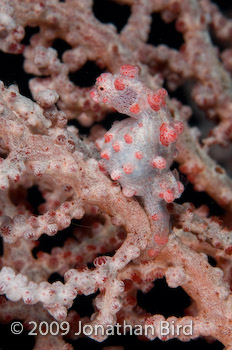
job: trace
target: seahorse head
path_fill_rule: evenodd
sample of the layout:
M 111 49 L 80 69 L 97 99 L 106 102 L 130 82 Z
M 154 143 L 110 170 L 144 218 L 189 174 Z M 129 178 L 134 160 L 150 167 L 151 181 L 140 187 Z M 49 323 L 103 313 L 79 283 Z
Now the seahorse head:
M 96 81 L 95 88 L 89 92 L 94 101 L 99 103 L 100 102 L 105 103 L 109 103 L 110 97 L 112 96 L 113 84 L 113 78 L 112 74 L 108 73 L 103 73 L 98 77 Z

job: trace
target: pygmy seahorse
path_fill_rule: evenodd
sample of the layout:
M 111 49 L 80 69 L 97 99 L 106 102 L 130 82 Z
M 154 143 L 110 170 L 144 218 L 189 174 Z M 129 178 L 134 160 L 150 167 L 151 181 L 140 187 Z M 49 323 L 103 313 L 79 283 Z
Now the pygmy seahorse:
M 107 104 L 119 112 L 131 117 L 120 121 L 115 121 L 110 129 L 106 133 L 103 138 L 96 141 L 96 146 L 101 153 L 101 169 L 105 169 L 112 179 L 119 182 L 122 187 L 123 194 L 128 197 L 137 196 L 143 204 L 150 221 L 152 230 L 152 235 L 147 252 L 150 257 L 154 257 L 161 248 L 167 241 L 170 230 L 169 217 L 166 204 L 172 202 L 175 198 L 179 198 L 184 188 L 178 178 L 170 169 L 176 150 L 176 142 L 178 134 L 182 133 L 184 128 L 183 123 L 174 121 L 166 104 L 165 99 L 167 92 L 163 87 L 153 92 L 141 82 L 138 77 L 139 71 L 138 67 L 130 65 L 123 65 L 118 74 L 103 73 L 97 79 L 95 87 L 90 93 L 94 101 Z

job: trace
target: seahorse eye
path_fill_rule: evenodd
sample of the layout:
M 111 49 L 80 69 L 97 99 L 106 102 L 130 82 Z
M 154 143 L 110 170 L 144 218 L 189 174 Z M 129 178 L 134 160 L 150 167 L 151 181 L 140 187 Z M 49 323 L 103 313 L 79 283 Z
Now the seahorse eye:
M 99 89 L 100 91 L 104 91 L 105 90 L 103 86 L 100 86 Z

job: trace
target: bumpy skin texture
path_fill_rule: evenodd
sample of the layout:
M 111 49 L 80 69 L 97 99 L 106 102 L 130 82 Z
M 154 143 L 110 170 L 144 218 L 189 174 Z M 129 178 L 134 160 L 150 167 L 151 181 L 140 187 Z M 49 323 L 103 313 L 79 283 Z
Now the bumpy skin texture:
M 139 70 L 136 66 L 125 65 L 120 68 L 120 73 L 115 75 L 104 73 L 97 79 L 95 90 L 90 93 L 94 101 L 108 104 L 121 113 L 127 114 L 130 118 L 115 122 L 110 130 L 106 133 L 102 139 L 96 141 L 96 145 L 101 154 L 100 168 L 110 174 L 111 178 L 121 184 L 124 195 L 130 197 L 135 195 L 141 197 L 153 227 L 153 237 L 148 254 L 154 256 L 157 250 L 157 246 L 161 246 L 166 243 L 169 232 L 169 216 L 166 209 L 166 203 L 172 202 L 175 198 L 179 198 L 183 190 L 183 186 L 175 174 L 169 170 L 176 152 L 176 141 L 178 136 L 183 130 L 183 124 L 179 122 L 174 122 L 165 101 L 167 93 L 162 87 L 154 92 L 142 84 L 138 77 Z

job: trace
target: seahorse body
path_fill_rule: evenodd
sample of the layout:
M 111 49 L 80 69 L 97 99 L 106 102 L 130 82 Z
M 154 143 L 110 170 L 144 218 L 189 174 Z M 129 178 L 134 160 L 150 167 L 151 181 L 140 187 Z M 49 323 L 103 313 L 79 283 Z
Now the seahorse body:
M 119 74 L 113 75 L 109 73 L 103 73 L 97 80 L 95 89 L 91 91 L 91 95 L 96 102 L 107 103 L 119 112 L 130 116 L 130 118 L 115 122 L 109 131 L 105 134 L 104 138 L 96 141 L 96 145 L 101 153 L 101 165 L 110 175 L 113 180 L 117 180 L 121 184 L 124 195 L 130 197 L 135 195 L 141 197 L 146 211 L 151 221 L 153 236 L 148 253 L 152 256 L 156 254 L 157 246 L 162 246 L 166 241 L 170 230 L 169 225 L 169 216 L 165 205 L 179 197 L 183 191 L 183 185 L 170 170 L 176 150 L 176 141 L 178 136 L 183 130 L 183 124 L 179 122 L 174 122 L 165 101 L 167 93 L 165 89 L 161 88 L 153 92 L 138 79 L 138 67 L 129 65 L 121 66 Z

